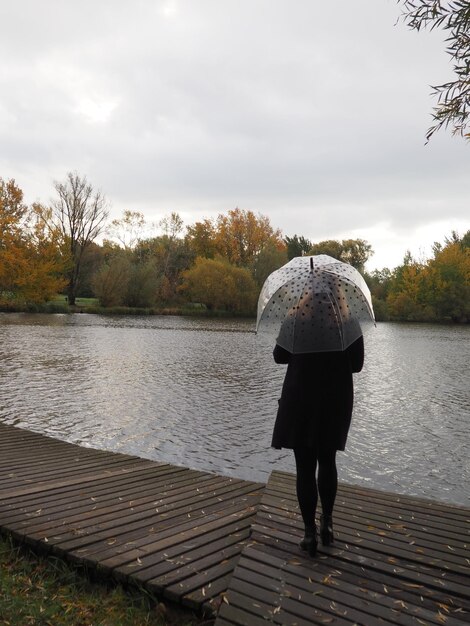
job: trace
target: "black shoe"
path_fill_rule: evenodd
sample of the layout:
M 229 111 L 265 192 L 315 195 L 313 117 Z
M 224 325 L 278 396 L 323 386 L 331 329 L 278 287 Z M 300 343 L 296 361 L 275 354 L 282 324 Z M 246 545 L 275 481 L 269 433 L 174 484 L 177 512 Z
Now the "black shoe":
M 311 556 L 315 556 L 317 552 L 317 542 L 318 544 L 317 536 L 317 532 L 316 525 L 312 527 L 306 527 L 305 532 L 305 536 L 301 541 L 299 545 L 300 548 Z
M 332 516 L 327 516 L 321 515 L 320 520 L 320 535 L 323 546 L 328 546 L 333 544 L 334 540 L 333 527 Z

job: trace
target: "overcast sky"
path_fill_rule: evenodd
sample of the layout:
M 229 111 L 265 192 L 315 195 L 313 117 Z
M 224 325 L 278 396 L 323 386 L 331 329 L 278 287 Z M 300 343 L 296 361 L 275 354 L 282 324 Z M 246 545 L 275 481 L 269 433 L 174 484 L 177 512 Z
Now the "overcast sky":
M 431 244 L 456 230 L 461 234 L 470 228 L 469 193 L 470 144 L 442 130 L 425 146 L 425 132 L 431 124 L 431 86 L 452 78 L 450 58 L 445 53 L 444 34 L 410 31 L 398 18 L 401 11 L 395 0 L 152 0 L 83 0 L 79 2 L 23 0 L 0 3 L 0 178 L 14 178 L 29 202 L 52 200 L 54 180 L 63 180 L 68 171 L 77 171 L 108 196 L 113 217 L 120 217 L 125 209 L 142 212 L 150 223 L 176 210 L 187 225 L 237 207 L 265 215 L 286 235 L 300 234 L 316 242 L 326 239 L 365 238 L 375 251 L 368 269 L 398 266 L 408 248 L 416 256 L 429 255 Z

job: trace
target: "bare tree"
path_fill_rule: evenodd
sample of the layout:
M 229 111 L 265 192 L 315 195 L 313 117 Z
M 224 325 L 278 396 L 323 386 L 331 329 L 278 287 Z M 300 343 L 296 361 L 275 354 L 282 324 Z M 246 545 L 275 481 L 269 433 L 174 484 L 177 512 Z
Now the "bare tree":
M 107 229 L 107 234 L 116 239 L 122 244 L 125 250 L 132 250 L 142 239 L 146 224 L 144 216 L 141 212 L 128 210 L 125 210 L 121 219 L 114 219 Z
M 76 172 L 69 172 L 64 182 L 54 181 L 54 187 L 59 198 L 53 201 L 51 207 L 51 218 L 54 226 L 59 229 L 66 249 L 69 255 L 70 263 L 68 290 L 69 303 L 74 306 L 80 279 L 80 274 L 83 256 L 86 249 L 98 236 L 104 230 L 106 220 L 108 216 L 108 205 L 105 196 L 99 191 L 95 191 L 85 176 L 81 176 Z

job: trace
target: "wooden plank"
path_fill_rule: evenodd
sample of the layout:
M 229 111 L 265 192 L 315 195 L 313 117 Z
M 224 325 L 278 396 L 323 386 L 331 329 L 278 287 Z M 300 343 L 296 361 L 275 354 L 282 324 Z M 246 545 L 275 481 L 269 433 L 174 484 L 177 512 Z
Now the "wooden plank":
M 106 469 L 112 470 L 121 466 L 127 466 L 130 462 L 136 465 L 142 465 L 145 463 L 121 459 L 118 457 L 112 457 L 98 460 L 90 459 L 85 459 L 82 461 L 64 464 L 57 466 L 52 462 L 50 468 L 40 471 L 36 468 L 26 474 L 2 479 L 2 487 L 8 492 L 9 489 L 26 484 L 42 484 L 46 483 L 52 479 L 56 479 L 58 474 L 63 480 L 70 476 L 75 476 L 79 473 L 84 475 L 92 471 L 102 471 Z
M 257 610 L 258 616 L 253 612 L 253 608 L 249 606 L 252 610 L 246 610 L 243 608 L 239 608 L 235 605 L 229 605 L 225 603 L 222 603 L 218 617 L 215 623 L 216 626 L 227 623 L 231 625 L 242 626 L 266 626 L 267 622 L 272 621 L 265 617 L 268 611 L 259 610 L 259 612 L 255 606 L 254 610 Z
M 228 534 L 226 529 L 221 539 L 207 543 L 202 546 L 195 546 L 183 556 L 179 555 L 174 559 L 161 562 L 155 566 L 144 571 L 138 579 L 145 580 L 161 589 L 197 574 L 209 567 L 228 560 L 234 561 L 233 557 L 239 555 L 242 549 L 244 540 L 248 538 L 250 533 L 249 523 L 244 527 L 239 525 L 235 534 Z
M 291 615 L 292 619 L 299 618 L 308 621 L 314 613 L 318 618 L 335 619 L 339 616 L 353 623 L 362 623 L 368 626 L 377 626 L 395 623 L 386 617 L 390 617 L 390 610 L 382 610 L 380 615 L 376 615 L 375 611 L 381 607 L 363 600 L 361 610 L 345 603 L 351 599 L 346 595 L 300 589 L 290 583 L 284 578 L 278 581 L 261 573 L 255 573 L 251 571 L 244 571 L 243 566 L 240 562 L 236 569 L 227 597 L 231 603 L 233 591 L 256 601 L 269 601 L 270 606 Z
M 164 597 L 173 602 L 177 602 L 181 597 L 183 604 L 188 605 L 188 600 L 185 601 L 185 597 L 195 590 L 205 587 L 213 581 L 226 577 L 232 574 L 234 567 L 233 559 L 224 559 L 223 561 L 207 567 L 193 576 L 183 579 L 171 585 L 166 586 L 163 593 Z M 191 608 L 197 608 L 192 605 Z
M 137 584 L 190 608 L 218 617 L 217 626 L 257 625 L 269 621 L 282 626 L 306 626 L 313 623 L 360 624 L 419 624 L 459 626 L 470 622 L 469 553 L 470 510 L 349 485 L 340 485 L 335 512 L 335 527 L 338 537 L 332 548 L 319 547 L 318 557 L 310 558 L 297 547 L 304 530 L 295 495 L 295 475 L 274 471 L 267 486 L 109 452 L 84 449 L 0 424 L 0 524 L 39 546 L 131 584 Z
M 144 467 L 146 465 L 150 468 L 152 461 L 144 461 L 137 463 L 133 460 L 124 460 L 110 466 L 109 464 L 103 463 L 91 469 L 89 473 L 74 475 L 65 478 L 51 479 L 47 482 L 37 483 L 32 480 L 29 484 L 11 488 L 1 492 L 1 499 L 2 501 L 24 495 L 35 494 L 57 488 L 70 485 L 79 485 L 88 482 L 93 482 L 103 477 L 111 475 L 123 475 L 136 469 Z
M 3 524 L 7 525 L 26 518 L 35 517 L 47 514 L 50 520 L 55 513 L 68 512 L 80 508 L 86 500 L 98 502 L 100 506 L 106 502 L 113 501 L 120 502 L 127 501 L 129 505 L 133 500 L 138 498 L 149 489 L 149 482 L 157 484 L 164 483 L 172 476 L 172 480 L 178 480 L 182 473 L 186 474 L 182 468 L 164 467 L 135 470 L 131 475 L 127 474 L 123 477 L 114 475 L 103 478 L 96 482 L 83 485 L 71 485 L 62 488 L 9 500 L 4 505 L 0 504 L 0 517 Z M 206 475 L 206 480 L 210 477 Z
M 162 478 L 180 475 L 188 470 L 165 465 L 161 466 L 146 465 L 134 467 L 132 471 L 112 472 L 101 475 L 94 481 L 89 481 L 82 485 L 78 483 L 70 483 L 57 487 L 53 485 L 49 489 L 10 498 L 6 501 L 0 501 L 0 511 L 6 513 L 9 509 L 17 511 L 21 505 L 24 509 L 36 509 L 38 505 L 50 504 L 50 506 L 59 506 L 63 503 L 72 503 L 86 493 L 96 497 L 115 494 L 121 487 L 130 491 L 137 489 L 140 485 L 152 480 L 158 481 Z
M 438 579 L 435 585 L 427 585 L 427 580 L 423 578 L 420 568 L 406 570 L 396 565 L 390 571 L 371 569 L 367 560 L 362 558 L 346 560 L 339 558 L 333 554 L 326 556 L 320 554 L 314 559 L 310 559 L 304 573 L 308 578 L 308 569 L 321 567 L 321 562 L 326 562 L 335 572 L 340 574 L 342 579 L 356 586 L 361 590 L 367 590 L 379 594 L 389 594 L 399 600 L 433 610 L 439 610 L 438 605 L 447 606 L 459 611 L 470 612 L 470 599 L 457 596 L 447 589 L 440 586 Z M 263 558 L 267 556 L 277 559 L 281 559 L 287 563 L 286 567 L 294 566 L 298 569 L 304 557 L 284 552 L 268 544 L 258 544 L 254 543 L 250 546 L 263 553 Z
M 114 569 L 113 576 L 120 580 L 128 582 L 135 579 L 149 586 L 160 593 L 164 587 L 159 583 L 159 573 L 166 570 L 170 571 L 181 564 L 189 563 L 193 556 L 206 552 L 210 555 L 213 544 L 232 541 L 238 543 L 243 544 L 245 531 L 249 531 L 250 517 L 247 517 L 213 527 L 205 533 L 191 537 L 187 541 L 177 542 L 173 545 L 167 545 L 165 551 L 156 551 L 148 553 L 148 558 L 145 564 L 134 562 Z
M 151 554 L 162 554 L 165 559 L 169 549 L 181 544 L 188 545 L 198 537 L 202 538 L 212 530 L 225 527 L 231 523 L 253 515 L 253 511 L 246 508 L 245 503 L 225 507 L 225 511 L 218 511 L 209 515 L 182 523 L 158 533 L 158 537 L 146 537 L 124 546 L 119 546 L 114 555 L 99 561 L 99 566 L 108 569 L 120 568 L 122 572 L 126 570 L 126 566 L 131 571 L 136 571 L 154 563 Z M 84 561 L 88 560 L 83 556 L 83 551 L 77 551 L 77 556 L 82 556 Z
M 468 570 L 468 549 L 463 541 L 447 540 L 444 545 L 431 536 L 429 540 L 424 530 L 422 534 L 394 532 L 393 528 L 384 530 L 356 527 L 342 526 L 342 520 L 335 517 L 335 542 L 338 546 L 340 542 L 372 548 L 387 555 L 392 554 L 396 557 L 426 563 L 433 566 L 448 567 L 465 575 Z M 271 528 L 292 534 L 295 530 L 292 526 L 283 524 L 279 517 L 267 514 L 260 510 L 258 517 L 260 524 L 267 528 Z
M 133 540 L 133 542 L 159 532 L 189 518 L 196 519 L 205 515 L 210 506 L 222 510 L 229 498 L 223 496 L 231 494 L 234 490 L 227 487 L 216 492 L 213 498 L 209 499 L 201 486 L 197 495 L 190 500 L 180 498 L 178 503 L 170 502 L 168 506 L 161 504 L 156 510 L 154 506 L 148 507 L 143 511 L 139 510 L 125 515 L 117 516 L 113 514 L 102 519 L 91 519 L 91 525 L 84 527 L 77 526 L 73 530 L 49 536 L 51 543 L 59 549 L 67 551 L 74 551 L 81 547 L 85 547 L 88 554 L 118 551 L 120 546 Z M 239 488 L 234 495 L 242 502 L 248 503 L 242 497 L 252 493 L 252 487 L 246 485 Z M 112 550 L 103 547 L 102 539 L 113 537 L 113 545 Z M 101 554 L 100 558 L 104 558 L 105 554 Z M 247 503 L 243 506 L 252 506 Z
M 346 545 L 341 547 L 331 547 L 326 550 L 319 546 L 319 554 L 334 555 L 338 559 L 346 561 L 361 562 L 365 566 L 377 573 L 389 572 L 393 571 L 396 575 L 407 580 L 409 584 L 416 583 L 439 590 L 443 589 L 457 596 L 468 597 L 468 587 L 452 576 L 452 572 L 438 567 L 429 568 L 420 563 L 413 564 L 403 559 L 397 561 L 399 565 L 391 564 L 386 553 L 381 554 L 374 550 L 368 550 L 363 546 Z M 257 526 L 256 521 L 253 525 L 252 539 L 260 543 L 271 546 L 282 552 L 292 553 L 294 547 L 290 536 L 273 531 L 269 532 Z
M 289 476 L 273 489 L 269 480 L 253 525 L 253 533 L 241 556 L 227 593 L 228 601 L 235 590 L 246 603 L 246 598 L 257 594 L 258 603 L 266 598 L 264 591 L 298 593 L 302 596 L 312 586 L 325 587 L 324 581 L 334 581 L 333 586 L 321 591 L 324 597 L 354 617 L 358 623 L 369 624 L 376 620 L 381 623 L 388 619 L 397 624 L 425 623 L 434 624 L 462 624 L 467 618 L 465 611 L 470 601 L 468 584 L 470 571 L 464 557 L 467 546 L 464 538 L 468 529 L 462 522 L 470 516 L 468 510 L 460 517 L 455 515 L 450 525 L 452 537 L 446 537 L 438 507 L 430 512 L 430 507 L 420 510 L 418 515 L 412 510 L 408 515 L 410 522 L 390 524 L 391 514 L 398 514 L 403 518 L 404 504 L 387 498 L 364 507 L 360 515 L 350 516 L 357 503 L 355 499 L 340 508 L 339 517 L 335 516 L 335 523 L 348 542 L 337 541 L 334 547 L 326 549 L 320 548 L 318 558 L 311 559 L 300 552 L 296 544 L 302 534 L 302 524 L 296 500 L 294 477 Z M 219 613 L 222 623 L 238 623 L 234 616 L 222 606 Z M 365 597 L 370 616 L 360 618 Z M 305 616 L 298 608 L 287 605 L 287 610 Z M 261 614 L 270 619 L 269 607 L 264 606 Z M 423 563 L 423 554 L 415 553 L 416 549 L 429 552 L 424 555 L 429 562 Z M 244 605 L 240 620 L 245 620 L 248 609 Z M 283 598 L 278 610 L 285 610 L 286 605 Z M 350 613 L 351 607 L 358 613 Z M 267 558 L 271 563 L 261 562 Z
M 451 505 L 413 497 L 357 487 L 340 483 L 335 507 L 347 506 L 357 511 L 365 510 L 370 511 L 376 508 L 384 513 L 399 510 L 401 515 L 408 517 L 409 521 L 416 520 L 420 523 L 431 522 L 441 515 L 445 515 L 442 523 L 469 531 L 470 513 L 469 509 L 456 505 Z M 283 499 L 296 505 L 295 490 L 295 477 L 286 478 L 282 481 L 278 482 L 278 472 L 273 472 L 269 482 L 269 492 L 276 496 L 279 500 Z
M 380 593 L 369 591 L 356 583 L 352 584 L 344 580 L 341 571 L 334 568 L 327 561 L 321 562 L 317 560 L 316 567 L 312 567 L 310 559 L 299 559 L 298 563 L 291 563 L 278 559 L 265 559 L 266 555 L 262 551 L 252 550 L 244 553 L 243 558 L 239 562 L 235 576 L 254 584 L 255 578 L 261 570 L 264 577 L 269 576 L 270 580 L 282 582 L 284 591 L 290 590 L 291 595 L 296 592 L 303 595 L 308 594 L 313 597 L 320 596 L 338 605 L 342 603 L 346 606 L 369 614 L 365 623 L 373 623 L 375 616 L 380 622 L 389 620 L 390 615 L 394 615 L 393 622 L 400 623 L 406 623 L 410 616 L 423 620 L 430 624 L 441 624 L 442 620 L 438 615 L 438 607 L 427 608 L 420 606 L 420 600 L 416 597 L 416 604 L 409 603 L 405 604 L 401 598 L 394 597 L 391 589 L 386 592 L 382 588 Z M 261 579 L 256 583 L 262 586 L 267 584 L 265 580 Z M 253 573 L 244 575 L 244 571 Z M 448 618 L 448 626 L 452 620 Z M 353 615 L 348 611 L 349 616 Z
M 183 484 L 189 485 L 202 484 L 208 480 L 206 476 L 198 477 L 197 473 L 179 472 L 173 472 L 169 471 L 133 488 L 130 499 L 124 496 L 124 491 L 118 488 L 123 482 L 117 483 L 114 488 L 117 493 L 108 493 L 101 496 L 79 495 L 76 499 L 69 503 L 68 508 L 58 505 L 56 506 L 54 501 L 46 500 L 41 503 L 41 513 L 27 519 L 21 518 L 18 523 L 17 518 L 5 518 L 5 522 L 11 528 L 17 530 L 23 528 L 27 534 L 53 534 L 54 523 L 57 523 L 57 528 L 62 528 L 66 524 L 70 524 L 77 528 L 77 524 L 92 517 L 94 521 L 99 517 L 106 516 L 114 519 L 117 512 L 125 514 L 130 511 L 135 512 L 143 506 L 151 504 L 151 508 L 155 511 L 155 502 L 160 495 L 158 488 L 167 488 L 171 479 L 171 487 Z

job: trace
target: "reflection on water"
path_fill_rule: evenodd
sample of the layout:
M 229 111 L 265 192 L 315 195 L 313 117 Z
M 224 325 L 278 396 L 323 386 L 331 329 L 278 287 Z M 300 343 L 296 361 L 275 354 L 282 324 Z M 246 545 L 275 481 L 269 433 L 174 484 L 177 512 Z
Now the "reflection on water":
M 271 450 L 270 438 L 285 367 L 274 364 L 271 355 L 272 347 L 255 335 L 252 321 L 158 317 L 104 317 L 88 315 L 50 315 L 0 314 L 0 420 L 88 446 L 104 448 L 264 482 L 272 469 L 294 470 L 291 452 Z M 338 456 L 342 480 L 394 491 L 470 505 L 470 402 L 468 393 L 469 327 L 450 326 L 381 324 L 366 335 L 366 362 L 363 372 L 355 376 L 356 397 L 354 417 L 346 452 Z

